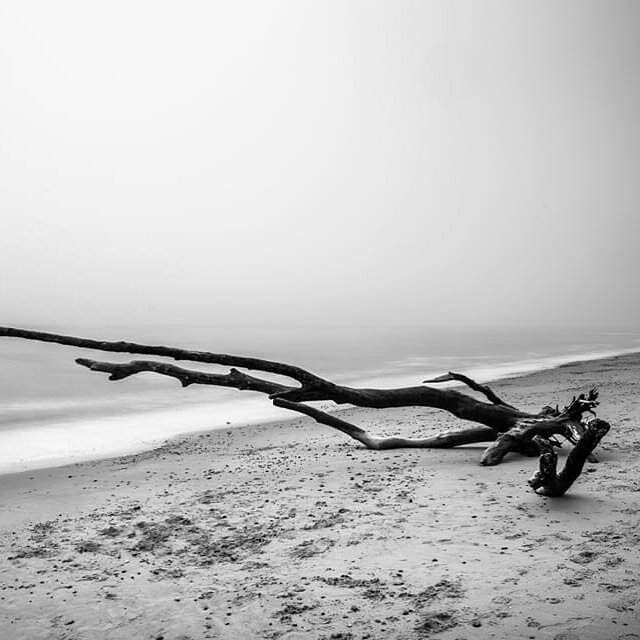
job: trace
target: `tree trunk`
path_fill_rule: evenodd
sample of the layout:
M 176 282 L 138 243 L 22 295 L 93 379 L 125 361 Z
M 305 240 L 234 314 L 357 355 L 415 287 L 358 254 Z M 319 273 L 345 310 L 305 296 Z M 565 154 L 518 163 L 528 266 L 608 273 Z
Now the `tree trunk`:
M 152 372 L 177 379 L 185 387 L 194 384 L 222 386 L 266 394 L 274 405 L 307 415 L 317 422 L 338 430 L 372 450 L 384 450 L 398 448 L 449 448 L 472 443 L 491 442 L 481 458 L 481 465 L 495 465 L 502 461 L 508 452 L 518 452 L 527 455 L 541 455 L 540 470 L 529 483 L 539 494 L 551 496 L 562 495 L 580 474 L 584 462 L 610 427 L 602 420 L 587 421 L 583 414 L 593 414 L 598 402 L 595 389 L 574 399 L 562 411 L 546 406 L 537 415 L 522 411 L 504 401 L 491 389 L 462 374 L 451 372 L 424 383 L 436 384 L 455 381 L 484 396 L 483 400 L 453 389 L 442 389 L 424 385 L 392 389 L 357 388 L 336 384 L 302 368 L 284 363 L 255 358 L 125 342 L 109 342 L 13 328 L 0 327 L 0 337 L 21 338 L 108 352 L 139 354 L 231 367 L 227 373 L 211 373 L 183 368 L 164 361 L 137 360 L 126 363 L 116 363 L 80 358 L 75 362 L 93 371 L 109 373 L 110 380 L 120 380 L 142 372 Z M 474 422 L 474 426 L 421 439 L 375 438 L 359 427 L 305 403 L 318 400 L 380 409 L 392 407 L 419 406 L 442 409 L 463 420 Z M 562 472 L 556 474 L 557 457 L 552 447 L 560 445 L 554 436 L 560 436 L 575 445 Z M 286 385 L 250 375 L 237 368 L 289 377 L 295 384 Z

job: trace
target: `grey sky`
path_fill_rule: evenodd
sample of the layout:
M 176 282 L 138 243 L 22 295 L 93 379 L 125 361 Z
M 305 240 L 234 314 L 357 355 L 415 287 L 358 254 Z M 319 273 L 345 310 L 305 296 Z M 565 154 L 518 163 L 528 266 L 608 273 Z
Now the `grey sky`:
M 640 3 L 615 1 L 389 2 L 157 2 L 13 1 L 0 4 L 0 324 L 50 325 L 96 322 L 296 323 L 570 323 L 637 324 L 640 319 L 638 239 L 640 192 Z

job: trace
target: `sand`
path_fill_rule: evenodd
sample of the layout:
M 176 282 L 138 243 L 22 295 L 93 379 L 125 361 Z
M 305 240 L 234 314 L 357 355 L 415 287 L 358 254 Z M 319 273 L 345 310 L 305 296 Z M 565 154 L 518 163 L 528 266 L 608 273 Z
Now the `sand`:
M 481 449 L 366 451 L 342 435 L 306 419 L 191 435 L 144 454 L 0 477 L 0 639 L 63 639 L 335 638 L 436 638 L 640 639 L 640 441 L 640 354 L 570 365 L 493 385 L 507 400 L 528 409 L 569 401 L 572 395 L 598 384 L 603 402 L 598 414 L 613 425 L 598 451 L 599 464 L 589 463 L 567 497 L 552 500 L 532 494 L 526 483 L 538 461 L 513 455 L 496 468 L 479 467 Z M 347 418 L 380 434 L 425 435 L 461 424 L 444 413 L 422 409 L 346 410 Z

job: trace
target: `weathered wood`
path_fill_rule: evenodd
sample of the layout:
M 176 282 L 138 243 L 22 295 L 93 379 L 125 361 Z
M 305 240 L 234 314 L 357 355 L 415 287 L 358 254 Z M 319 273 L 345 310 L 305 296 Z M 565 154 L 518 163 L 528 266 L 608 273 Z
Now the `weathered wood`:
M 522 419 L 513 428 L 506 432 L 499 434 L 494 443 L 487 448 L 481 459 L 481 465 L 486 466 L 492 466 L 501 462 L 507 453 L 512 452 L 524 453 L 529 455 L 528 451 L 536 448 L 534 441 L 535 436 L 541 436 L 548 440 L 557 434 L 569 439 L 570 433 L 568 422 L 557 417 L 549 419 L 537 417 Z
M 0 327 L 0 337 L 12 337 L 109 352 L 138 354 L 165 357 L 180 361 L 198 362 L 233 367 L 237 367 L 277 374 L 289 377 L 303 384 L 312 384 L 321 378 L 299 367 L 284 363 L 256 358 L 184 349 L 159 345 L 154 346 L 125 341 L 103 341 L 51 333 L 5 327 Z
M 539 436 L 534 436 L 534 441 L 541 450 L 541 455 L 538 469 L 529 481 L 529 484 L 536 493 L 550 497 L 558 497 L 565 494 L 582 472 L 585 462 L 593 450 L 599 443 L 602 438 L 609 431 L 610 426 L 606 421 L 595 418 L 587 425 L 584 432 L 568 455 L 564 468 L 557 474 L 557 468 L 558 456 L 546 439 Z
M 312 406 L 292 402 L 276 397 L 273 401 L 273 405 L 302 413 L 311 417 L 317 422 L 334 428 L 360 442 L 366 447 L 373 450 L 385 450 L 403 448 L 451 448 L 465 444 L 491 441 L 496 438 L 497 432 L 489 427 L 474 427 L 457 431 L 444 432 L 433 437 L 421 439 L 412 439 L 395 437 L 379 438 L 372 436 L 362 429 L 333 415 L 319 410 Z
M 298 403 L 319 400 L 329 400 L 339 404 L 349 404 L 373 408 L 386 408 L 408 406 L 426 406 L 445 410 L 462 419 L 479 423 L 502 432 L 511 428 L 518 419 L 530 415 L 512 407 L 484 402 L 452 389 L 440 389 L 424 386 L 389 389 L 356 388 L 335 384 L 299 367 L 275 361 L 162 346 L 154 346 L 124 341 L 111 342 L 19 329 L 0 327 L 0 336 L 28 339 L 109 352 L 132 353 L 168 357 L 173 359 L 242 368 L 277 374 L 291 378 L 300 384 L 296 387 L 286 387 L 275 392 L 283 399 Z M 108 370 L 117 379 L 133 373 L 152 370 L 163 375 L 175 376 L 176 372 L 157 366 L 145 369 L 142 365 L 103 363 L 103 369 L 97 369 L 97 361 L 93 361 L 93 370 Z M 189 384 L 221 384 L 212 378 L 194 375 Z M 184 370 L 181 379 L 186 380 Z
M 317 422 L 338 430 L 371 450 L 384 450 L 397 448 L 447 448 L 482 442 L 492 442 L 481 458 L 481 465 L 496 465 L 510 452 L 540 456 L 541 471 L 529 483 L 543 495 L 562 495 L 580 474 L 584 462 L 609 428 L 608 423 L 592 420 L 587 427 L 582 414 L 593 414 L 599 400 L 596 389 L 574 398 L 563 410 L 546 406 L 537 415 L 522 411 L 502 400 L 490 387 L 479 383 L 463 374 L 451 372 L 424 382 L 435 384 L 448 381 L 461 382 L 471 389 L 484 395 L 488 403 L 454 389 L 441 389 L 425 386 L 390 389 L 357 388 L 336 384 L 300 367 L 270 360 L 122 341 L 112 342 L 0 326 L 0 336 L 34 340 L 108 352 L 140 354 L 232 367 L 227 373 L 211 373 L 180 367 L 163 361 L 137 360 L 126 363 L 116 363 L 80 358 L 75 362 L 93 371 L 109 373 L 110 380 L 121 380 L 143 372 L 152 372 L 177 379 L 185 387 L 195 384 L 221 386 L 262 393 L 269 396 L 274 405 L 307 415 Z M 319 400 L 379 409 L 394 407 L 418 406 L 442 409 L 461 419 L 473 422 L 476 426 L 418 439 L 397 437 L 377 438 L 336 415 L 304 403 Z M 560 436 L 575 445 L 562 472 L 556 475 L 553 446 L 560 446 L 553 436 Z M 287 385 L 257 377 L 241 371 L 237 367 L 290 378 L 297 384 Z
M 485 395 L 489 401 L 493 404 L 514 408 L 499 397 L 495 393 L 490 387 L 478 383 L 474 380 L 463 374 L 452 372 L 448 372 L 448 373 L 429 380 L 425 380 L 424 383 L 438 383 L 450 381 L 455 381 L 462 382 L 473 390 L 477 391 Z

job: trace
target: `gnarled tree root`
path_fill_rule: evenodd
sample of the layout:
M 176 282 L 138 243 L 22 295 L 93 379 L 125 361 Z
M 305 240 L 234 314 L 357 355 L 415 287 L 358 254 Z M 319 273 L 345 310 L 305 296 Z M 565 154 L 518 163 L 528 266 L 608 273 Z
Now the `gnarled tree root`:
M 541 453 L 539 464 L 539 470 L 527 481 L 534 491 L 542 496 L 557 497 L 564 495 L 581 473 L 585 462 L 590 454 L 611 427 L 606 421 L 595 418 L 587 425 L 584 432 L 568 455 L 564 468 L 558 474 L 557 470 L 558 456 L 548 441 L 539 436 L 534 436 L 533 440 L 540 449 Z

